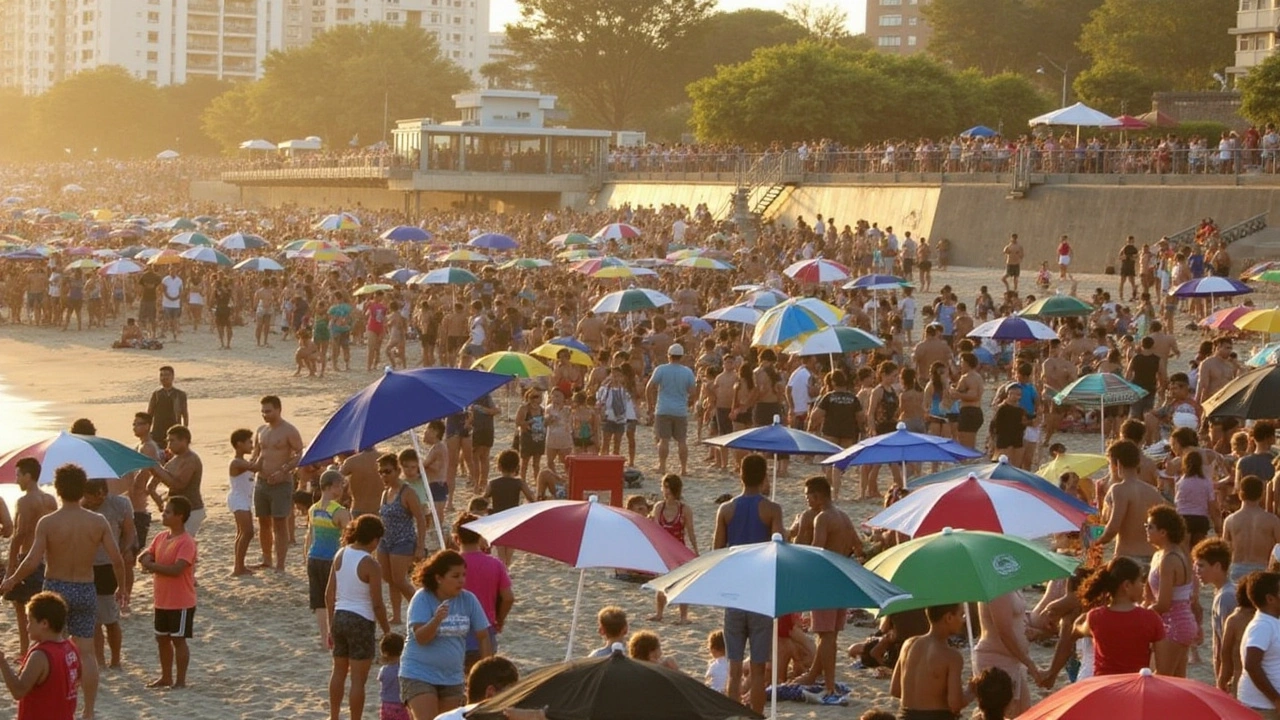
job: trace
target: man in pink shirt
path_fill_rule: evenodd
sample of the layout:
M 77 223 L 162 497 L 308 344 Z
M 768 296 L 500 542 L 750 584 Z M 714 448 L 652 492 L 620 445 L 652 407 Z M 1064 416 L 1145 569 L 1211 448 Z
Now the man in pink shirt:
M 161 520 L 166 530 L 156 535 L 146 553 L 139 558 L 139 564 L 153 574 L 154 626 L 158 647 L 161 677 L 147 685 L 151 688 L 184 687 L 189 661 L 189 650 L 187 640 L 193 636 L 193 620 L 196 604 L 194 568 L 197 554 L 196 542 L 184 528 L 191 512 L 190 502 L 184 497 L 171 495 L 166 502 Z M 176 674 L 172 671 L 176 661 Z
M 489 622 L 490 645 L 493 653 L 497 652 L 497 634 L 501 632 L 507 615 L 514 604 L 515 600 L 506 566 L 502 561 L 488 554 L 482 538 L 476 533 L 462 526 L 478 519 L 475 515 L 464 514 L 456 521 L 454 527 L 454 536 L 460 547 L 466 566 L 465 589 L 475 595 L 483 609 Z M 481 657 L 475 637 L 470 636 L 468 642 L 465 664 L 467 672 Z

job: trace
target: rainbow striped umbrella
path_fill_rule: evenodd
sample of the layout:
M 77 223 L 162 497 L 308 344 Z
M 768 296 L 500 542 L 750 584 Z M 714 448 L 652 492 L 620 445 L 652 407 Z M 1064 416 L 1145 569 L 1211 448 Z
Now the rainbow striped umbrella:
M 321 219 L 314 227 L 320 230 L 330 231 L 359 229 L 362 226 L 360 220 L 350 213 L 344 212 L 328 215 Z
M 491 353 L 484 356 L 473 362 L 471 369 L 479 369 L 503 375 L 509 375 L 513 377 L 530 378 L 548 376 L 552 375 L 552 370 L 543 362 L 537 358 L 524 353 L 506 351 Z
M 684 268 L 704 269 L 721 271 L 735 269 L 733 265 L 718 259 L 704 256 L 691 256 L 677 261 L 674 265 Z
M 790 299 L 765 312 L 755 326 L 751 345 L 761 347 L 779 347 L 828 327 L 840 318 L 831 319 L 827 316 L 821 315 L 815 309 L 802 304 L 796 299 Z
M 288 252 L 297 252 L 309 250 L 330 249 L 340 249 L 340 245 L 330 241 L 306 238 L 302 238 L 290 242 L 281 247 L 281 250 Z
M 574 232 L 554 236 L 548 243 L 554 247 L 568 247 L 586 245 L 593 245 L 595 241 L 585 234 Z
M 324 248 L 320 249 L 305 250 L 297 252 L 293 257 L 299 259 L 310 260 L 320 263 L 347 263 L 351 261 L 351 258 L 341 251 L 335 248 Z
M 437 254 L 430 259 L 436 262 L 491 262 L 492 258 L 488 255 L 470 249 L 460 248 L 448 252 Z

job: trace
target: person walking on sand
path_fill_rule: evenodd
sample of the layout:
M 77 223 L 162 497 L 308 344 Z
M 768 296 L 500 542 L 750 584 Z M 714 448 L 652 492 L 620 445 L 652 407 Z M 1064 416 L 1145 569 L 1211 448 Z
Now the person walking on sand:
M 187 497 L 173 496 L 166 501 L 162 514 L 163 531 L 157 533 L 149 548 L 139 560 L 140 565 L 153 574 L 154 614 L 154 628 L 158 649 L 160 677 L 148 684 L 149 688 L 185 688 L 190 656 L 187 641 L 193 637 L 193 623 L 196 606 L 195 567 L 197 560 L 196 541 L 186 529 L 191 510 Z
M 334 556 L 325 593 L 325 605 L 328 616 L 329 639 L 327 644 L 332 648 L 333 663 L 329 681 L 330 720 L 338 720 L 348 675 L 351 679 L 349 698 L 351 720 L 361 720 L 365 703 L 365 686 L 375 650 L 375 622 L 385 636 L 391 632 L 382 595 L 382 572 L 379 564 L 371 555 L 383 537 L 383 522 L 375 515 L 364 513 L 348 524 L 343 531 L 343 546 Z
M 683 364 L 684 348 L 680 343 L 673 343 L 667 347 L 667 362 L 654 369 L 646 389 L 650 420 L 654 426 L 657 443 L 659 474 L 665 476 L 670 443 L 674 439 L 677 444 L 681 475 L 687 475 L 688 450 L 687 440 L 689 395 L 698 385 L 693 371 Z
M 293 473 L 302 454 L 303 444 L 298 429 L 281 417 L 282 404 L 279 396 L 267 395 L 260 400 L 263 423 L 255 433 L 253 454 L 250 462 L 259 468 L 254 489 L 254 512 L 258 519 L 262 561 L 259 567 L 272 568 L 272 553 L 274 549 L 274 567 L 277 572 L 284 572 L 286 555 L 288 550 L 288 521 L 292 507 Z
M 93 561 L 98 547 L 105 549 L 118 583 L 124 578 L 123 559 L 112 535 L 109 523 L 103 516 L 80 507 L 88 477 L 79 465 L 66 464 L 56 469 L 54 485 L 62 506 L 37 521 L 33 542 L 22 562 L 0 585 L 0 593 L 8 593 L 43 564 L 45 568 L 44 590 L 56 592 L 66 601 L 69 609 L 67 631 L 76 643 L 82 664 L 84 697 L 82 719 L 94 719 L 99 676 L 93 644 L 93 633 L 97 610 L 97 594 L 94 582 Z
M 172 366 L 166 365 L 159 368 L 159 378 L 161 387 L 152 392 L 146 413 L 151 416 L 152 423 L 150 433 L 152 439 L 160 448 L 165 445 L 169 428 L 176 424 L 190 427 L 187 394 L 174 386 L 175 372 Z
M 15 513 L 15 526 L 10 540 L 6 571 L 6 578 L 12 575 L 34 543 L 35 529 L 41 518 L 57 510 L 57 502 L 53 497 L 39 489 L 38 480 L 42 469 L 39 461 L 31 457 L 18 459 L 16 466 L 16 481 L 23 494 L 17 499 Z M 5 594 L 4 599 L 14 604 L 21 653 L 25 655 L 28 649 L 28 621 L 26 613 L 27 604 L 42 588 L 46 568 L 41 564 L 29 575 Z
M 319 481 L 320 499 L 308 509 L 307 526 L 303 552 L 305 559 L 308 579 L 310 608 L 317 619 L 321 648 L 327 648 L 329 637 L 328 616 L 325 603 L 326 588 L 333 559 L 338 550 L 343 529 L 350 523 L 351 517 L 348 511 L 338 500 L 344 490 L 344 482 L 340 471 L 330 469 L 322 473 Z

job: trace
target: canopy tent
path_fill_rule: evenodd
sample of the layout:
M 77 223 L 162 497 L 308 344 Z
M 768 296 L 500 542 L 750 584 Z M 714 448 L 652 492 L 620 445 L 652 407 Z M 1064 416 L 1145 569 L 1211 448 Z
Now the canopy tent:
M 322 142 L 320 138 L 315 136 L 311 136 L 301 139 L 293 139 L 284 141 L 278 144 L 278 149 L 290 152 L 299 151 L 319 151 L 322 147 Z
M 243 150 L 272 151 L 278 149 L 276 144 L 264 139 L 250 139 L 240 143 L 238 147 Z
M 162 160 L 169 160 L 178 158 L 181 155 L 176 151 L 170 149 L 166 149 L 158 153 L 155 157 Z
M 1076 130 L 1076 140 L 1078 144 L 1081 127 L 1119 128 L 1120 122 L 1103 112 L 1093 109 L 1082 103 L 1078 102 L 1076 104 L 1066 107 L 1035 117 L 1028 121 L 1029 126 L 1074 126 Z
M 1180 124 L 1178 119 L 1166 113 L 1157 110 L 1153 110 L 1149 112 L 1136 117 L 1138 119 L 1153 127 L 1175 127 Z
M 1119 124 L 1108 129 L 1121 131 L 1132 130 L 1144 130 L 1150 127 L 1148 123 L 1134 116 L 1124 114 L 1114 118 Z

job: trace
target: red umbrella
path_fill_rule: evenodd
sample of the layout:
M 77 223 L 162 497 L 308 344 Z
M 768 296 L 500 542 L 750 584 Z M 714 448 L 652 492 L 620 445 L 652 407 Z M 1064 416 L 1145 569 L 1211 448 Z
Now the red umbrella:
M 981 480 L 971 473 L 967 478 L 933 483 L 916 488 L 908 495 L 866 522 L 871 527 L 892 529 L 912 537 L 928 535 L 950 528 L 996 532 L 1028 539 L 1043 537 L 1054 533 L 1078 531 L 1088 515 L 1057 498 L 1039 492 L 1029 486 Z
M 1203 319 L 1199 324 L 1203 327 L 1224 330 L 1239 330 L 1235 324 L 1242 316 L 1259 308 L 1251 306 L 1240 305 L 1232 307 L 1220 309 Z
M 1178 119 L 1168 114 L 1161 111 L 1153 110 L 1149 112 L 1139 116 L 1138 119 L 1153 127 L 1175 127 L 1180 124 Z
M 1141 119 L 1126 114 L 1113 118 L 1121 124 L 1106 128 L 1112 130 L 1144 130 L 1150 127 L 1148 123 Z
M 1140 673 L 1092 677 L 1070 685 L 1046 698 L 1019 716 L 1019 720 L 1094 720 L 1098 718 L 1123 718 L 1132 720 L 1257 720 L 1258 714 L 1229 695 L 1212 686 L 1184 678 L 1155 675 L 1145 667 Z
M 620 568 L 659 574 L 668 572 L 696 557 L 692 551 L 649 518 L 627 510 L 600 503 L 593 497 L 587 501 L 556 500 L 530 503 L 479 519 L 464 526 L 485 538 L 490 544 L 508 547 L 557 560 L 581 570 L 570 630 L 567 660 L 571 658 L 586 568 Z

